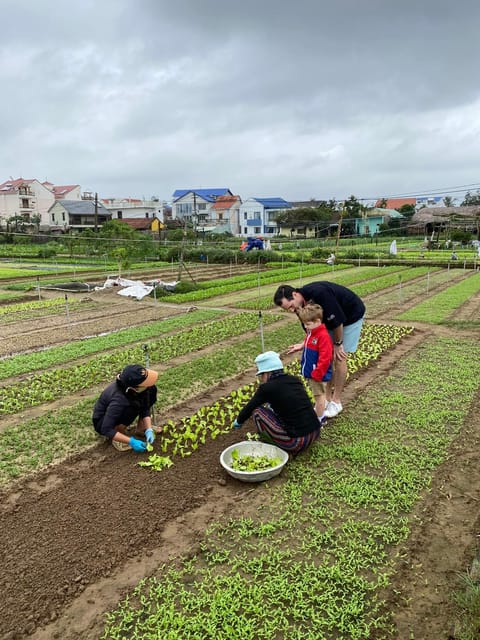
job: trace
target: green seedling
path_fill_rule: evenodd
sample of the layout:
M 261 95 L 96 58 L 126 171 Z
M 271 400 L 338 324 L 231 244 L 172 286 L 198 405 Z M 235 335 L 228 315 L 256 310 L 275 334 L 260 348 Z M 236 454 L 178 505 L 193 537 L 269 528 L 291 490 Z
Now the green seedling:
M 142 467 L 150 468 L 155 471 L 160 471 L 165 468 L 167 468 L 173 465 L 173 463 L 169 457 L 159 456 L 158 454 L 154 454 L 149 456 L 148 460 L 144 461 L 138 462 L 138 465 Z
M 262 471 L 277 466 L 282 462 L 280 458 L 276 457 L 248 455 L 240 455 L 237 449 L 232 450 L 232 460 L 231 465 L 232 469 L 239 471 L 246 471 L 250 472 L 255 471 Z

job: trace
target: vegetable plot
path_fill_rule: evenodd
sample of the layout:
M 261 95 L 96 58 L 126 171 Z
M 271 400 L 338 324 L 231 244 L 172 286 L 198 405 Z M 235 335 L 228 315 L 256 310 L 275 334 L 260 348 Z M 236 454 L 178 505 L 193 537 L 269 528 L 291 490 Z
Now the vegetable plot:
M 265 488 L 261 508 L 247 517 L 223 518 L 206 531 L 198 553 L 179 562 L 160 567 L 154 576 L 143 580 L 108 618 L 102 640 L 140 638 L 150 640 L 162 637 L 181 640 L 232 638 L 240 640 L 273 640 L 291 638 L 306 640 L 332 639 L 359 640 L 396 637 L 391 595 L 394 588 L 401 597 L 401 585 L 395 584 L 395 574 L 407 559 L 402 556 L 402 547 L 416 521 L 411 512 L 430 484 L 434 470 L 446 459 L 451 444 L 462 425 L 480 378 L 480 350 L 469 341 L 434 338 L 406 359 L 387 380 L 379 381 L 353 403 L 307 454 L 286 467 L 284 483 Z M 452 407 L 452 393 L 458 402 Z

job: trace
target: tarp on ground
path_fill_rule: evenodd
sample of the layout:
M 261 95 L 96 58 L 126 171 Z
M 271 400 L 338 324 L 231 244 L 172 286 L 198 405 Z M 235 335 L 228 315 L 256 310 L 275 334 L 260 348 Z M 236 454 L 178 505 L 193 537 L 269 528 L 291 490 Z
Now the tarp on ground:
M 121 287 L 117 294 L 127 297 L 133 297 L 140 300 L 150 294 L 156 286 L 160 286 L 168 290 L 174 290 L 178 282 L 164 282 L 160 280 L 154 280 L 145 282 L 116 277 L 118 278 L 107 278 L 103 286 L 99 287 L 95 287 L 95 291 L 109 289 L 115 287 Z

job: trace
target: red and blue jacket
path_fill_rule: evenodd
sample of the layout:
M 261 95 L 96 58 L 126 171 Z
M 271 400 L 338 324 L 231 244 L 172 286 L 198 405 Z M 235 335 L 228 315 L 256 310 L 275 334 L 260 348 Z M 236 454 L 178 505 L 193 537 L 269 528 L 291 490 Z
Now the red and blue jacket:
M 325 325 L 323 323 L 311 331 L 308 331 L 305 339 L 304 344 L 301 362 L 301 372 L 304 377 L 319 381 L 329 381 L 332 377 L 333 343 Z

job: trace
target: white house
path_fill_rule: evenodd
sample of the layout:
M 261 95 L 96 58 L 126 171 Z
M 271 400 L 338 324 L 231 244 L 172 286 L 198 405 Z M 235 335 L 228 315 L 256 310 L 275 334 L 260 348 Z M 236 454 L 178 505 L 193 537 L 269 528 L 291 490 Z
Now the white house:
M 236 195 L 226 195 L 224 196 L 218 196 L 210 209 L 205 225 L 197 227 L 201 230 L 207 232 L 211 231 L 217 233 L 227 232 L 238 236 L 240 231 L 239 224 L 239 213 L 241 202 L 240 196 Z
M 82 198 L 81 188 L 80 185 L 55 185 L 50 182 L 46 181 L 41 184 L 52 191 L 56 200 L 81 200 Z
M 60 200 L 55 202 L 50 208 L 49 212 L 50 220 L 49 219 L 50 226 L 53 230 L 60 231 L 91 229 L 102 226 L 105 222 L 111 219 L 111 214 L 99 201 L 97 204 L 97 211 L 95 211 L 95 200 Z
M 52 191 L 35 179 L 27 179 L 19 178 L 6 181 L 0 185 L 0 217 L 3 225 L 11 218 L 15 216 L 22 217 L 27 223 L 32 222 L 35 216 L 40 216 L 40 226 L 48 226 L 49 221 L 48 212 L 50 208 L 55 201 L 55 197 Z
M 239 235 L 244 236 L 254 236 L 259 235 L 267 237 L 271 237 L 280 234 L 280 228 L 276 221 L 276 215 L 281 211 L 292 208 L 291 204 L 283 199 L 278 197 L 264 198 L 255 198 L 251 197 L 241 204 L 239 211 L 239 224 L 240 230 Z
M 155 199 L 148 200 L 129 198 L 105 198 L 100 201 L 106 209 L 111 213 L 113 219 L 151 219 L 156 218 L 163 223 L 166 203 Z
M 223 196 L 233 196 L 232 192 L 227 188 L 211 188 L 209 189 L 179 189 L 175 191 L 173 195 L 172 212 L 172 218 L 175 219 L 193 221 L 192 216 L 196 216 L 196 222 L 200 225 L 206 224 L 210 210 L 218 197 Z

